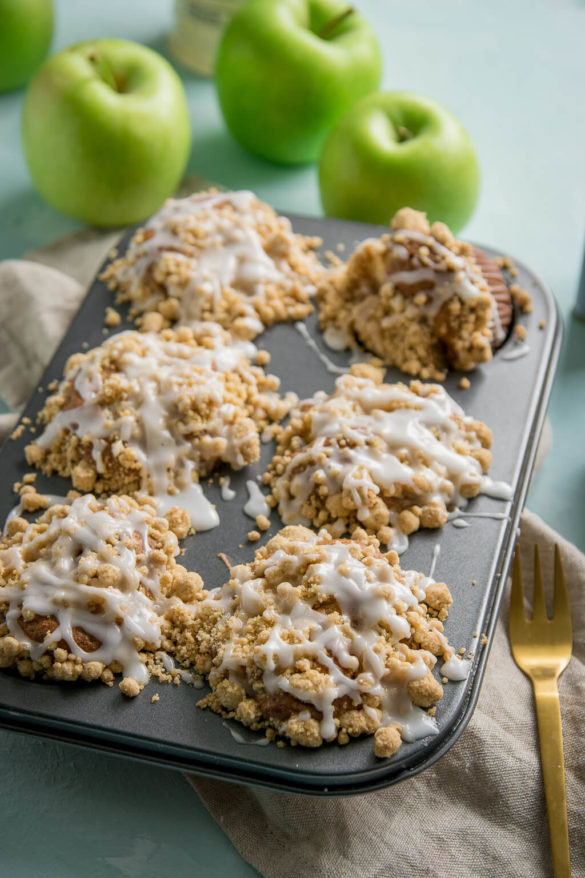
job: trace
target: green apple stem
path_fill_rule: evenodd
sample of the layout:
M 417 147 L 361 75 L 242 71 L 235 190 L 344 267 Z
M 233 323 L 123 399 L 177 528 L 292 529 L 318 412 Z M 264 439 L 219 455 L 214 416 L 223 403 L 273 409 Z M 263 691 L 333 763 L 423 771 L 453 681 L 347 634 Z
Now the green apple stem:
M 122 84 L 118 81 L 110 64 L 104 56 L 96 53 L 89 54 L 89 59 L 96 67 L 97 71 L 100 76 L 115 92 L 123 92 Z
M 411 139 L 415 136 L 409 129 L 402 125 L 398 125 L 396 129 L 399 137 L 399 142 L 403 142 L 407 141 Z
M 349 7 L 338 15 L 328 21 L 319 32 L 318 35 L 321 39 L 328 39 L 329 37 L 337 27 L 342 22 L 350 15 L 354 13 L 353 7 Z

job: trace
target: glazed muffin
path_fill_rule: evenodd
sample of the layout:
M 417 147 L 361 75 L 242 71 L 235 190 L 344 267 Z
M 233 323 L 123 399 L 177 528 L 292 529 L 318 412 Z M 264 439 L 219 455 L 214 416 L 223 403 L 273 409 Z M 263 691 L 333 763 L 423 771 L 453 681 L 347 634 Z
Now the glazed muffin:
M 248 191 L 224 192 L 212 190 L 179 200 L 170 199 L 133 237 L 126 252 L 107 267 L 101 278 L 118 294 L 118 301 L 130 303 L 131 313 L 142 328 L 157 330 L 177 323 L 188 324 L 195 320 L 215 321 L 238 337 L 251 339 L 276 322 L 304 319 L 312 309 L 311 298 L 324 271 L 314 252 L 321 243 L 319 239 L 294 234 L 289 221 Z
M 322 526 L 338 537 L 359 527 L 378 536 L 381 542 L 404 550 L 408 535 L 422 527 L 437 528 L 446 523 L 449 512 L 481 492 L 491 460 L 491 432 L 485 424 L 467 416 L 441 386 L 414 381 L 409 385 L 383 383 L 383 369 L 370 365 L 359 365 L 337 380 L 333 394 L 319 392 L 292 411 L 290 423 L 279 436 L 277 449 L 264 478 L 273 491 L 270 500 L 276 506 L 284 523 Z
M 185 512 L 174 508 L 164 518 L 157 515 L 154 499 L 114 496 L 100 501 L 90 494 L 48 507 L 35 522 L 16 517 L 7 522 L 6 534 L 0 541 L 0 667 L 15 667 L 23 677 L 87 682 L 98 680 L 112 686 L 116 674 L 122 674 L 121 691 L 130 697 L 137 694 L 149 678 L 148 659 L 160 648 L 165 616 L 175 605 L 196 602 L 203 593 L 201 578 L 176 562 L 180 552 L 178 539 L 185 536 L 190 523 Z
M 326 741 L 348 742 L 350 738 L 365 734 L 375 735 L 375 754 L 384 757 L 392 755 L 402 742 L 436 732 L 435 720 L 425 711 L 442 698 L 443 688 L 431 672 L 438 658 L 450 659 L 454 652 L 443 633 L 443 623 L 452 600 L 448 588 L 414 571 L 401 571 L 396 553 L 381 554 L 377 540 L 364 536 L 361 541 L 335 540 L 325 530 L 318 534 L 303 527 L 286 527 L 255 554 L 254 561 L 231 568 L 231 580 L 196 606 L 192 626 L 196 670 L 208 676 L 212 691 L 199 704 L 254 729 L 266 729 L 269 739 L 277 735 L 293 743 L 316 748 Z
M 77 491 L 126 492 L 141 490 L 158 498 L 165 507 L 177 504 L 193 508 L 194 526 L 204 528 L 206 514 L 214 518 L 210 507 L 194 508 L 205 504 L 197 481 L 223 462 L 236 470 L 258 459 L 260 446 L 259 433 L 268 425 L 281 419 L 287 412 L 293 398 L 283 400 L 278 394 L 279 380 L 249 360 L 251 344 L 234 344 L 229 334 L 213 323 L 153 333 L 130 331 L 117 334 L 93 350 L 73 355 L 66 365 L 64 379 L 41 411 L 40 420 L 46 427 L 37 440 L 25 448 L 28 462 L 44 471 L 71 478 Z M 268 354 L 259 357 L 266 363 Z

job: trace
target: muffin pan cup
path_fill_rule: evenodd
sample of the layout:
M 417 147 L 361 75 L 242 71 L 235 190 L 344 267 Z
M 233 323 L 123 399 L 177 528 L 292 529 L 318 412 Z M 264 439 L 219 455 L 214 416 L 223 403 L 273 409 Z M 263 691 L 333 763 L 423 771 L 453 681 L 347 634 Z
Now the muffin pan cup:
M 468 503 L 465 529 L 448 523 L 441 529 L 413 534 L 400 566 L 428 573 L 435 557 L 434 579 L 447 582 L 454 599 L 444 630 L 453 647 L 475 653 L 467 680 L 447 683 L 436 713 L 438 734 L 406 744 L 389 761 L 374 758 L 372 736 L 357 739 L 342 747 L 331 743 L 314 750 L 297 747 L 258 746 L 264 736 L 197 707 L 197 702 L 208 690 L 185 685 L 171 686 L 152 680 L 138 698 L 126 700 L 115 685 L 29 681 L 10 670 L 0 671 L 0 726 L 205 775 L 258 786 L 309 794 L 334 795 L 366 792 L 403 780 L 430 766 L 454 744 L 471 717 L 478 698 L 548 402 L 561 341 L 561 319 L 551 291 L 528 269 L 516 263 L 519 275 L 513 279 L 532 294 L 532 314 L 514 316 L 527 327 L 528 354 L 512 359 L 518 345 L 511 336 L 490 362 L 470 373 L 470 389 L 459 388 L 462 373 L 451 373 L 443 385 L 468 414 L 485 422 L 493 431 L 493 462 L 488 475 L 513 486 L 513 501 L 503 501 L 482 495 Z M 222 467 L 203 487 L 220 514 L 220 527 L 185 539 L 183 565 L 200 573 L 208 589 L 226 582 L 226 570 L 217 553 L 225 553 L 232 564 L 250 560 L 255 550 L 283 525 L 273 510 L 270 529 L 259 543 L 248 543 L 247 534 L 256 524 L 242 512 L 248 496 L 246 481 L 261 476 L 274 451 L 274 441 L 263 445 L 261 460 L 236 474 Z M 277 324 L 255 340 L 273 356 L 267 370 L 281 377 L 281 392 L 295 391 L 302 400 L 320 389 L 331 392 L 336 377 L 292 324 Z M 113 304 L 113 293 L 97 278 L 23 413 L 34 422 L 46 399 L 48 383 L 61 377 L 69 355 L 103 343 L 105 307 Z M 291 217 L 295 232 L 323 237 L 323 252 L 343 243 L 347 256 L 358 241 L 386 230 L 380 227 L 338 220 Z M 20 438 L 6 442 L 0 453 L 0 522 L 19 501 L 11 486 L 31 469 L 26 463 L 23 447 L 37 436 L 26 429 Z M 346 367 L 352 356 L 327 350 L 317 326 L 317 310 L 304 323 L 328 363 Z M 67 479 L 37 475 L 37 490 L 64 496 L 71 486 Z M 218 478 L 229 473 L 236 498 L 222 501 Z M 385 381 L 409 381 L 409 377 L 389 368 Z M 107 335 L 133 327 L 125 320 Z M 123 252 L 133 231 L 123 236 L 118 249 Z M 500 255 L 487 248 L 482 248 L 490 256 Z

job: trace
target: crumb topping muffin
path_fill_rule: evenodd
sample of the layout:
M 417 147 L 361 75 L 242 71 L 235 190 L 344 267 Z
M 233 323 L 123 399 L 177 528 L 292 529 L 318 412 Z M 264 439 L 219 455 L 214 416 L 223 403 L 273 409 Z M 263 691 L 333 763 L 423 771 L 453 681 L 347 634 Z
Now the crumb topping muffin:
M 471 246 L 454 238 L 445 224 L 436 222 L 430 227 L 425 214 L 404 207 L 392 219 L 390 232 L 377 239 L 369 239 L 360 244 L 347 262 L 325 276 L 318 289 L 320 327 L 325 331 L 325 339 L 332 347 L 340 349 L 359 341 L 388 365 L 424 379 L 443 380 L 449 369 L 469 370 L 492 358 L 492 342 L 506 337 L 501 314 L 490 291 L 492 280 L 485 278 Z M 511 316 L 510 298 L 508 294 L 508 323 Z
M 202 593 L 202 578 L 178 564 L 179 538 L 185 537 L 189 524 L 185 513 L 175 507 L 164 517 L 157 516 L 155 502 L 150 498 L 133 499 L 127 496 L 115 496 L 99 501 L 90 493 L 65 504 L 52 505 L 32 524 L 20 517 L 9 520 L 5 535 L 0 541 L 0 667 L 14 667 L 24 676 L 66 680 L 100 680 L 111 686 L 117 673 L 124 675 L 119 687 L 125 695 L 136 695 L 148 679 L 147 654 L 159 649 L 163 614 L 179 602 L 196 600 Z
M 264 478 L 272 490 L 272 498 L 285 524 L 300 524 L 326 528 L 336 537 L 360 527 L 377 535 L 380 541 L 401 550 L 407 546 L 407 536 L 422 527 L 435 528 L 446 524 L 448 512 L 483 491 L 484 475 L 491 462 L 491 432 L 486 425 L 467 416 L 441 386 L 414 381 L 409 385 L 383 383 L 383 369 L 370 365 L 359 365 L 337 380 L 333 394 L 319 392 L 292 411 L 290 423 L 279 437 L 277 449 Z
M 375 753 L 380 756 L 390 756 L 405 741 L 437 732 L 435 721 L 426 711 L 442 697 L 443 689 L 431 672 L 438 657 L 450 658 L 454 652 L 443 633 L 443 623 L 452 599 L 447 587 L 416 572 L 400 570 L 396 553 L 381 554 L 377 539 L 365 537 L 360 541 L 335 540 L 326 532 L 315 533 L 303 527 L 286 527 L 255 554 L 253 562 L 232 568 L 230 581 L 195 607 L 193 628 L 197 671 L 208 675 L 212 691 L 200 704 L 255 729 L 268 729 L 269 736 L 277 735 L 306 747 L 318 747 L 325 741 L 344 743 L 361 734 L 375 734 Z
M 118 301 L 129 301 L 132 314 L 143 329 L 156 330 L 177 323 L 185 324 L 195 320 L 214 320 L 240 338 L 251 339 L 275 322 L 303 319 L 313 309 L 310 300 L 324 270 L 313 251 L 321 244 L 319 239 L 293 233 L 290 222 L 248 191 L 224 192 L 211 190 L 183 199 L 170 199 L 134 236 L 126 253 L 108 266 L 101 277 L 118 293 Z
M 27 461 L 46 472 L 71 477 L 75 489 L 86 492 L 131 492 L 142 490 L 160 500 L 163 508 L 178 504 L 192 510 L 194 526 L 202 529 L 216 519 L 210 506 L 203 507 L 202 492 L 196 482 L 223 461 L 236 470 L 259 458 L 259 431 L 284 417 L 294 397 L 283 399 L 278 395 L 279 380 L 251 363 L 245 353 L 251 354 L 249 343 L 233 343 L 229 335 L 217 325 L 208 323 L 154 333 L 124 332 L 111 337 L 96 349 L 71 356 L 66 366 L 64 379 L 41 411 L 39 420 L 47 426 L 41 436 L 26 448 Z

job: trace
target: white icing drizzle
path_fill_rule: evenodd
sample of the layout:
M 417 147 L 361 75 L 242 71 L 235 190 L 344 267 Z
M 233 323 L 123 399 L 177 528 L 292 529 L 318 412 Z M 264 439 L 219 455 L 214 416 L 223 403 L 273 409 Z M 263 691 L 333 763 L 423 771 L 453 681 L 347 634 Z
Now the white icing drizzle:
M 461 681 L 467 679 L 472 664 L 470 660 L 460 659 L 454 652 L 449 659 L 442 664 L 440 671 L 441 675 L 452 681 Z
M 342 351 L 348 348 L 351 344 L 351 340 L 346 331 L 338 327 L 330 326 L 325 329 L 323 333 L 323 339 L 325 343 L 331 350 L 338 351 Z
M 193 688 L 200 689 L 204 687 L 204 682 L 200 676 L 192 672 L 186 670 L 180 667 L 179 666 L 176 670 L 181 680 Z
M 260 515 L 269 516 L 271 511 L 266 501 L 265 496 L 256 482 L 252 480 L 247 480 L 246 485 L 249 494 L 249 498 L 243 508 L 244 513 L 254 519 Z
M 508 361 L 516 360 L 527 355 L 530 351 L 530 346 L 526 343 L 516 345 L 501 355 L 501 359 Z
M 413 285 L 428 281 L 433 285 L 423 291 L 426 300 L 415 305 L 409 301 L 407 308 L 416 307 L 417 312 L 421 310 L 432 320 L 447 300 L 455 294 L 464 300 L 487 294 L 487 288 L 480 274 L 474 271 L 467 260 L 455 253 L 435 239 L 432 235 L 409 229 L 400 229 L 391 232 L 391 253 L 403 261 L 409 261 L 413 267 L 392 272 L 384 277 L 384 284 L 396 285 Z M 432 264 L 424 264 L 420 254 L 411 255 L 404 244 L 410 241 L 428 248 L 430 252 L 425 261 L 430 262 L 431 255 L 435 257 Z M 395 318 L 391 314 L 383 321 L 383 325 L 389 325 Z M 366 244 L 375 243 L 374 239 L 369 239 Z M 495 303 L 491 311 L 496 310 Z
M 433 549 L 432 558 L 429 573 L 429 578 L 433 578 L 435 570 L 438 558 L 440 554 L 441 550 L 440 544 L 436 543 Z
M 41 657 L 49 645 L 65 640 L 69 652 L 87 661 L 120 662 L 125 674 L 144 684 L 149 676 L 133 642 L 136 636 L 156 648 L 160 643 L 160 617 L 170 602 L 160 591 L 156 564 L 149 563 L 148 523 L 153 512 L 134 508 L 115 496 L 99 504 L 91 494 L 73 500 L 65 518 L 54 517 L 42 534 L 32 525 L 24 532 L 22 544 L 0 552 L 0 559 L 5 567 L 15 567 L 20 572 L 19 585 L 0 587 L 0 601 L 9 603 L 5 621 L 9 632 L 27 647 L 33 660 Z M 18 619 L 27 611 L 42 617 L 55 616 L 58 626 L 39 643 L 28 638 Z M 117 585 L 92 585 L 80 581 L 80 577 L 92 577 L 103 564 L 115 569 Z M 77 626 L 101 642 L 98 648 L 88 653 L 81 649 L 73 636 Z M 103 611 L 90 611 L 91 603 L 98 601 Z M 32 556 L 37 558 L 27 563 L 25 559 Z
M 329 373 L 340 375 L 348 372 L 348 367 L 341 367 L 332 362 L 326 354 L 321 350 L 316 342 L 310 334 L 304 322 L 298 321 L 294 325 L 308 347 L 313 351 Z
M 194 530 L 203 532 L 217 527 L 220 523 L 219 516 L 215 507 L 206 497 L 200 483 L 193 481 L 188 482 L 180 490 L 173 494 L 158 492 L 154 493 L 159 505 L 159 512 L 163 514 L 173 507 L 177 506 L 187 511 Z M 187 473 L 191 472 L 191 467 L 186 467 Z
M 266 737 L 253 740 L 247 740 L 241 733 L 226 722 L 222 722 L 222 724 L 230 733 L 232 737 L 238 744 L 247 745 L 265 746 L 270 743 L 270 739 Z
M 180 667 L 176 667 L 173 659 L 168 653 L 160 652 L 156 655 L 160 660 L 164 668 L 167 673 L 176 672 L 182 681 L 191 686 L 198 689 L 203 688 L 204 683 L 201 677 L 193 672 L 184 669 Z
M 443 503 L 447 505 L 467 503 L 459 490 L 465 485 L 477 486 L 481 492 L 507 500 L 511 495 L 510 487 L 483 476 L 480 463 L 469 454 L 460 453 L 453 447 L 460 435 L 460 427 L 453 415 L 471 421 L 442 387 L 433 384 L 434 392 L 428 396 L 419 396 L 404 385 L 376 384 L 369 379 L 348 375 L 337 379 L 335 393 L 330 396 L 321 391 L 302 403 L 292 417 L 308 410 L 311 416 L 311 437 L 308 444 L 299 448 L 276 481 L 273 490 L 279 504 L 279 511 L 285 524 L 311 524 L 302 516 L 302 507 L 318 483 L 326 486 L 330 494 L 347 493 L 357 510 L 357 519 L 364 522 L 370 513 L 369 493 L 380 494 L 381 488 L 392 497 L 398 486 L 408 486 L 420 504 Z M 407 547 L 406 537 L 398 532 L 396 511 L 391 510 L 390 523 L 395 529 L 398 550 Z M 339 444 L 339 435 L 358 443 L 352 446 Z
M 506 520 L 510 517 L 506 513 L 494 511 L 478 512 L 469 512 L 464 509 L 458 508 L 448 513 L 448 520 L 452 521 L 454 526 L 463 527 L 468 526 L 468 522 L 462 522 L 461 518 L 471 518 L 475 517 L 480 518 L 491 518 L 497 520 Z
M 483 479 L 480 493 L 493 498 L 503 500 L 511 500 L 513 495 L 511 485 L 508 483 L 501 481 L 495 481 L 486 475 Z
M 432 580 L 414 571 L 403 571 L 399 580 L 388 561 L 377 558 L 367 565 L 353 557 L 346 543 L 335 543 L 322 547 L 307 571 L 319 594 L 335 598 L 342 617 L 331 616 L 306 603 L 293 586 L 283 582 L 272 592 L 273 602 L 268 601 L 265 580 L 276 581 L 270 570 L 280 570 L 284 561 L 287 575 L 293 579 L 307 548 L 307 541 L 290 544 L 289 552 L 279 549 L 262 561 L 259 579 L 257 563 L 253 572 L 247 564 L 232 568 L 232 580 L 207 601 L 219 601 L 227 614 L 237 611 L 232 627 L 241 636 L 249 623 L 261 615 L 272 623 L 268 638 L 254 649 L 253 661 L 261 669 L 263 685 L 269 693 L 286 692 L 315 707 L 321 714 L 321 734 L 326 741 L 335 738 L 334 702 L 345 695 L 358 705 L 366 692 L 381 697 L 380 724 L 399 723 L 406 741 L 438 732 L 435 720 L 411 702 L 406 688 L 409 681 L 424 677 L 437 659 L 425 650 L 409 650 L 403 642 L 412 633 L 405 612 L 417 607 Z M 327 682 L 316 692 L 297 687 L 287 673 L 301 657 L 310 657 L 328 672 Z M 218 675 L 241 681 L 242 661 L 238 638 L 225 642 L 217 669 Z M 397 678 L 389 674 L 380 647 L 380 623 L 390 632 L 400 667 Z M 446 655 L 452 651 L 442 634 Z
M 179 300 L 178 320 L 183 324 L 201 318 L 202 304 L 210 299 L 217 301 L 226 290 L 236 291 L 240 298 L 241 318 L 255 335 L 265 329 L 250 301 L 265 297 L 265 284 L 273 283 L 284 289 L 290 288 L 297 277 L 284 256 L 268 256 L 258 230 L 262 218 L 261 205 L 252 192 L 243 190 L 233 192 L 201 193 L 182 199 L 171 199 L 147 222 L 145 240 L 130 245 L 125 257 L 130 262 L 117 270 L 117 280 L 128 285 L 131 298 L 153 264 L 168 252 L 187 267 L 189 275 L 188 287 L 167 281 L 166 292 Z M 186 225 L 196 219 L 198 232 L 196 245 L 188 244 L 173 227 L 178 220 Z M 146 310 L 157 302 L 158 293 L 142 306 Z M 315 294 L 314 286 L 304 281 L 304 286 L 308 295 Z M 290 222 L 281 217 L 286 233 L 291 234 Z M 229 205 L 234 211 L 222 211 L 224 205 Z
M 174 660 L 167 652 L 163 652 L 158 654 L 165 670 L 169 674 L 174 668 Z
M 222 444 L 221 459 L 237 469 L 246 463 L 241 451 L 255 425 L 250 421 L 250 432 L 241 432 L 242 419 L 235 416 L 235 409 L 228 396 L 222 374 L 246 364 L 240 344 L 226 344 L 219 328 L 212 324 L 204 324 L 217 332 L 214 348 L 198 347 L 167 339 L 155 333 L 124 332 L 111 337 L 106 344 L 109 349 L 118 348 L 118 362 L 128 385 L 128 413 L 114 418 L 96 400 L 102 384 L 100 367 L 104 351 L 102 347 L 89 352 L 74 373 L 73 386 L 81 398 L 81 405 L 58 412 L 37 441 L 41 449 L 50 447 L 64 428 L 92 441 L 92 455 L 99 473 L 103 471 L 103 453 L 110 443 L 116 455 L 126 446 L 133 450 L 142 468 L 142 488 L 161 502 L 163 511 L 175 504 L 187 509 L 196 530 L 206 530 L 219 525 L 219 517 L 198 484 L 197 459 L 200 447 L 186 434 L 178 416 L 186 385 L 190 397 L 195 403 L 212 407 L 206 426 L 206 439 L 215 439 Z M 126 342 L 134 336 L 138 341 L 138 349 L 128 348 Z M 265 394 L 267 403 L 278 398 L 273 392 Z
M 230 476 L 225 476 L 221 485 L 221 496 L 224 501 L 228 502 L 234 499 L 236 495 L 236 491 L 230 488 L 230 484 L 231 480 Z

